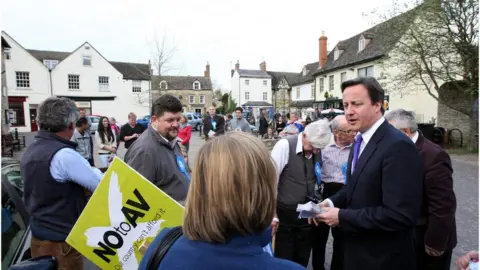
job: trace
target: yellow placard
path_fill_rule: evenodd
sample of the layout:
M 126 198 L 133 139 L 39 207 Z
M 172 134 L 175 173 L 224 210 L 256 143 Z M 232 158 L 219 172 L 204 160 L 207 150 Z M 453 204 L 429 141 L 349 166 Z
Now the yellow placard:
M 163 228 L 182 225 L 183 220 L 184 208 L 178 203 L 130 167 L 119 158 L 115 158 L 69 235 L 66 241 L 83 255 L 102 269 L 137 269 L 143 255 L 139 250 L 146 241 L 152 242 L 154 238 Z

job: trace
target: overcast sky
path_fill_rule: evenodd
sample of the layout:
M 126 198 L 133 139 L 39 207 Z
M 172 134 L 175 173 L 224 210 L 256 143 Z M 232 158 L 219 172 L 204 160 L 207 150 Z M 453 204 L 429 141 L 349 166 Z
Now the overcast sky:
M 202 75 L 207 61 L 210 63 L 212 80 L 223 89 L 230 89 L 230 70 L 239 59 L 241 68 L 258 70 L 260 61 L 266 60 L 268 70 L 279 71 L 299 72 L 305 64 L 318 61 L 318 40 L 323 30 L 328 38 L 328 49 L 331 50 L 339 40 L 343 40 L 371 27 L 373 21 L 378 20 L 377 16 L 362 16 L 376 8 L 383 10 L 390 9 L 393 0 L 304 0 L 300 1 L 282 0 L 246 0 L 238 1 L 216 0 L 203 1 L 195 0 L 182 1 L 148 0 L 85 0 L 81 1 L 55 0 L 19 0 L 2 2 L 1 27 L 14 39 L 28 49 L 71 51 L 87 41 L 109 60 L 146 63 L 152 58 L 153 42 L 156 35 L 160 40 L 165 34 L 168 47 L 175 48 L 171 64 L 174 68 L 169 75 Z

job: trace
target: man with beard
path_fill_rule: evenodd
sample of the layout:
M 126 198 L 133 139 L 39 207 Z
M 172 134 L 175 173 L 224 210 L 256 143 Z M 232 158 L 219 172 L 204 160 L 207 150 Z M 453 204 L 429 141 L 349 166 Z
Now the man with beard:
M 177 142 L 177 137 L 181 118 L 182 104 L 177 98 L 171 95 L 163 95 L 155 101 L 152 107 L 151 120 L 151 124 L 128 150 L 125 156 L 125 162 L 134 169 L 171 197 L 183 205 L 188 191 L 190 180 L 190 176 L 180 148 Z

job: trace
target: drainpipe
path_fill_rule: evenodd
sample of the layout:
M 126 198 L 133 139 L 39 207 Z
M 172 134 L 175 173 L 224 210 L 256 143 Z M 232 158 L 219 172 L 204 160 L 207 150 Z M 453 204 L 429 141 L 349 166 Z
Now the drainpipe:
M 52 77 L 52 73 L 51 75 L 52 70 L 50 69 L 49 68 L 49 72 L 50 88 L 50 96 L 53 96 L 53 88 Z

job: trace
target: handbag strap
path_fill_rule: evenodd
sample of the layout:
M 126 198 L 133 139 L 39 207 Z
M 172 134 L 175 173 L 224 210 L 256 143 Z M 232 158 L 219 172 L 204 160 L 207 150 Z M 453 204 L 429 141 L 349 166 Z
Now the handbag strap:
M 149 260 L 147 266 L 146 270 L 157 270 L 160 265 L 161 262 L 168 251 L 178 239 L 179 238 L 183 235 L 182 227 L 181 226 L 177 226 L 168 231 L 155 248 L 152 255 Z

